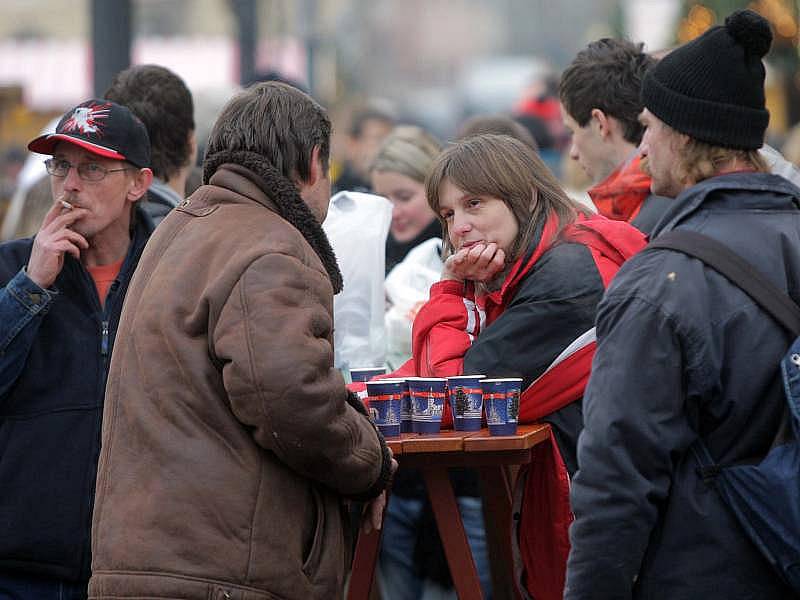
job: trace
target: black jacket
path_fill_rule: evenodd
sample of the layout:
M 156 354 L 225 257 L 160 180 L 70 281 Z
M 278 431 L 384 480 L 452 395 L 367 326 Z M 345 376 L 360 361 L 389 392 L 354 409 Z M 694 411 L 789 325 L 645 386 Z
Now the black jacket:
M 630 223 L 645 234 L 651 234 L 661 219 L 673 203 L 672 199 L 650 194 L 643 202 L 638 214 Z
M 784 405 L 778 367 L 792 337 L 738 288 L 697 260 L 667 249 L 641 252 L 622 267 L 599 307 L 597 326 L 598 346 L 584 400 L 584 429 L 578 444 L 579 471 L 573 481 L 571 496 L 574 515 L 565 599 L 640 598 L 674 600 L 705 598 L 766 600 L 792 597 L 733 520 L 714 489 L 702 482 L 688 447 L 700 436 L 721 464 L 763 458 L 778 429 Z M 800 190 L 778 175 L 737 173 L 711 178 L 683 192 L 660 222 L 653 236 L 675 228 L 697 231 L 722 241 L 800 302 Z
M 464 373 L 487 373 L 493 377 L 523 377 L 522 390 L 544 373 L 550 364 L 579 336 L 593 328 L 597 307 L 604 293 L 603 282 L 588 247 L 575 243 L 561 243 L 546 251 L 525 275 L 503 313 L 477 337 L 464 358 Z M 541 419 L 552 426 L 562 457 L 569 473 L 576 471 L 575 451 L 582 426 L 581 400 L 577 400 Z
M 79 581 L 88 581 L 90 564 L 90 533 L 105 386 L 110 355 L 126 290 L 153 225 L 146 213 L 137 208 L 136 226 L 132 242 L 117 280 L 113 283 L 102 309 L 92 277 L 78 261 L 69 256 L 53 287 L 57 292 L 46 309 L 39 312 L 25 327 L 34 327 L 33 336 L 17 336 L 12 344 L 32 340 L 20 375 L 13 381 L 3 381 L 0 389 L 9 388 L 0 397 L 0 572 L 26 572 L 33 575 Z M 29 238 L 0 245 L 0 283 L 5 287 L 28 261 L 33 241 Z

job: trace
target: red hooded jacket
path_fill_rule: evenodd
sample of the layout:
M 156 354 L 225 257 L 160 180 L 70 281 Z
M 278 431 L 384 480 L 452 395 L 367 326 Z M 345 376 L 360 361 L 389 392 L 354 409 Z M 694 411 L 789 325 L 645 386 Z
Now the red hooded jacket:
M 557 235 L 555 218 L 545 224 L 538 244 L 513 266 L 500 289 L 487 295 L 475 297 L 473 285 L 450 281 L 442 281 L 431 286 L 430 299 L 417 315 L 413 330 L 413 357 L 399 369 L 385 377 L 430 376 L 445 377 L 464 373 L 465 359 L 478 336 L 493 338 L 493 325 L 512 303 L 518 311 L 518 293 L 529 275 L 534 277 L 537 264 L 547 252 L 562 244 L 579 244 L 588 249 L 604 289 L 624 261 L 645 246 L 644 234 L 624 223 L 595 215 L 580 217 Z M 532 464 L 522 473 L 525 489 L 517 540 L 525 574 L 525 587 L 538 600 L 560 599 L 563 593 L 566 563 L 569 550 L 568 529 L 572 516 L 569 504 L 569 477 L 555 439 L 534 449 Z M 570 342 L 560 347 L 521 348 L 522 352 L 552 357 L 547 365 L 530 367 L 535 376 L 521 394 L 519 421 L 523 423 L 537 421 L 581 398 L 588 379 L 595 348 L 594 330 L 591 326 L 586 330 L 568 334 Z M 530 316 L 538 322 L 523 323 L 524 315 L 515 318 L 514 329 L 542 327 L 568 329 L 572 325 L 559 323 L 569 313 L 563 312 L 549 319 Z M 500 364 L 476 372 L 494 376 L 515 374 L 525 377 L 532 373 L 489 372 Z M 452 424 L 449 407 L 445 404 L 444 427 Z M 554 336 L 544 335 L 543 339 L 551 341 Z M 596 305 L 591 307 L 591 324 Z M 487 365 L 488 361 L 480 360 L 479 365 Z M 572 274 L 563 273 L 567 281 Z M 510 341 L 497 341 L 502 346 Z

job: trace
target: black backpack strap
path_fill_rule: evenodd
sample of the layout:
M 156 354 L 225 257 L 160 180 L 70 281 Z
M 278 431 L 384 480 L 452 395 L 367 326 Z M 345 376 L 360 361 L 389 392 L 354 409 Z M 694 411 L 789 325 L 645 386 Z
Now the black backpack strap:
M 749 263 L 722 243 L 700 233 L 684 230 L 672 230 L 658 237 L 645 248 L 660 248 L 678 251 L 698 259 L 721 274 L 747 294 L 779 323 L 796 336 L 800 336 L 800 308 L 787 294 L 772 283 Z M 699 476 L 707 485 L 713 483 L 723 467 L 716 462 L 700 437 L 689 447 L 700 466 L 696 469 Z M 784 426 L 789 423 L 788 418 L 784 418 Z M 778 438 L 782 436 L 779 430 Z M 788 415 L 788 403 L 786 409 Z
M 800 308 L 787 294 L 772 283 L 748 262 L 723 244 L 710 237 L 696 232 L 683 230 L 673 230 L 659 236 L 645 248 L 660 248 L 678 251 L 698 259 L 724 276 L 732 283 L 740 288 L 777 321 L 796 336 L 800 336 Z

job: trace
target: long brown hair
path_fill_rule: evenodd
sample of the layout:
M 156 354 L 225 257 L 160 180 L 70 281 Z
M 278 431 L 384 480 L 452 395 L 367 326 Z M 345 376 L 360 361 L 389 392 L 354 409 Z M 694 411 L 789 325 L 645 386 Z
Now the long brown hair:
M 483 134 L 458 141 L 449 146 L 437 159 L 426 181 L 426 191 L 429 204 L 439 218 L 443 231 L 445 256 L 451 254 L 453 250 L 446 221 L 440 217 L 440 188 L 446 179 L 467 193 L 500 199 L 509 207 L 517 222 L 519 230 L 517 237 L 506 253 L 506 263 L 512 263 L 522 256 L 533 241 L 537 231 L 552 213 L 558 218 L 558 232 L 575 220 L 578 214 L 587 212 L 581 205 L 567 196 L 552 173 L 533 150 L 521 142 L 509 136 L 490 134 Z
M 759 172 L 768 172 L 769 170 L 764 160 L 757 150 L 741 150 L 719 147 L 695 139 L 690 137 L 687 143 L 678 154 L 676 164 L 674 168 L 678 178 L 684 184 L 693 185 L 718 174 L 722 168 L 736 161 L 751 165 L 753 169 Z

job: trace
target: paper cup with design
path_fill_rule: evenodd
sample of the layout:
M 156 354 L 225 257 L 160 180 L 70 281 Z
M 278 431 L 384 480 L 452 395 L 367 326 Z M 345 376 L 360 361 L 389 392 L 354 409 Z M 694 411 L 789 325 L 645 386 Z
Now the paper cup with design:
M 385 437 L 400 436 L 401 426 L 400 416 L 402 399 L 405 388 L 405 381 L 397 379 L 383 379 L 385 380 L 370 381 L 366 382 L 370 416 L 378 429 Z
M 403 395 L 401 401 L 400 411 L 401 433 L 408 433 L 413 431 L 412 420 L 412 403 L 407 380 L 403 380 L 404 387 L 403 388 Z
M 509 423 L 514 423 L 514 433 L 516 433 L 516 428 L 518 424 L 518 420 L 521 394 L 522 378 L 505 378 L 506 384 L 507 419 Z
M 365 382 L 378 375 L 385 374 L 385 368 L 381 367 L 365 367 L 361 368 L 354 368 L 349 370 L 350 374 L 351 382 Z
M 485 377 L 484 375 L 462 375 L 447 378 L 448 396 L 455 430 L 470 431 L 480 430 L 483 405 L 482 389 L 480 383 Z
M 436 433 L 440 430 L 446 394 L 446 378 L 408 378 L 408 384 L 412 407 L 412 431 L 419 433 Z
M 509 395 L 507 391 L 509 384 L 509 379 L 483 379 L 481 383 L 485 413 L 490 434 L 499 436 L 516 434 L 518 411 L 509 411 Z M 519 391 L 516 395 L 516 406 L 518 407 Z M 512 407 L 514 393 L 512 385 Z

